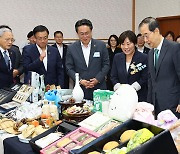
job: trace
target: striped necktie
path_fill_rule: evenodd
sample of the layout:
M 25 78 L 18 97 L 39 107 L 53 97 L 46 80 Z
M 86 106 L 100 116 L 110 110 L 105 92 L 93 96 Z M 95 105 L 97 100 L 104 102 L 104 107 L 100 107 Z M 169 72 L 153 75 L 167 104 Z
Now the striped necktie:
M 7 51 L 5 51 L 3 52 L 4 56 L 4 59 L 6 64 L 8 68 L 9 71 L 10 68 L 10 60 L 8 54 L 7 56 Z
M 155 70 L 157 70 L 157 66 L 159 55 L 159 50 L 158 49 L 154 49 L 154 57 L 155 61 L 154 62 Z

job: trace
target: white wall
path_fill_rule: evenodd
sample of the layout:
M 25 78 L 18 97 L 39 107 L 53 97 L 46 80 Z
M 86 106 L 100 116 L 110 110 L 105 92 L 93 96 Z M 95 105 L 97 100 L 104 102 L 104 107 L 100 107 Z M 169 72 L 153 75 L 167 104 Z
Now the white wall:
M 180 15 L 180 0 L 136 0 L 136 33 L 138 33 L 138 26 L 141 21 L 146 17 L 151 16 L 157 18 L 157 17 L 174 16 Z
M 131 10 L 132 10 L 132 0 L 1 0 L 0 4 L 0 24 L 6 24 L 10 26 L 13 30 L 14 36 L 16 40 L 15 44 L 19 45 L 26 40 L 26 34 L 36 26 L 40 24 L 46 25 L 50 32 L 50 38 L 53 38 L 53 32 L 57 30 L 62 30 L 65 38 L 76 38 L 76 34 L 74 29 L 74 25 L 76 21 L 83 18 L 87 18 L 91 20 L 93 24 L 94 28 L 93 33 L 94 38 L 108 38 L 110 34 L 114 34 L 118 35 L 123 31 L 132 28 L 131 20 L 132 16 Z
M 10 26 L 13 30 L 14 35 L 16 40 L 15 44 L 19 45 L 26 40 L 26 34 L 36 26 L 40 24 L 46 25 L 50 32 L 50 38 L 53 38 L 53 32 L 57 30 L 63 30 L 65 38 L 76 38 L 76 34 L 74 29 L 74 25 L 76 21 L 83 18 L 87 18 L 92 21 L 94 26 L 93 35 L 94 38 L 108 38 L 110 34 L 115 34 L 119 36 L 120 33 L 124 31 L 132 28 L 132 0 L 0 0 L 0 24 L 6 24 Z M 142 19 L 148 16 L 159 17 L 180 15 L 180 0 L 136 0 L 136 24 L 135 22 L 136 33 L 138 33 L 138 25 Z

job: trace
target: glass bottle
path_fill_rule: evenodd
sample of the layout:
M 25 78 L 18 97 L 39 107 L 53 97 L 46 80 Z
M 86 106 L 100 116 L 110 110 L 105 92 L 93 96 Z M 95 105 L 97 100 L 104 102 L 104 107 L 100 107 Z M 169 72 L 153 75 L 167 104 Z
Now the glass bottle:
M 79 73 L 75 73 L 75 86 L 72 93 L 73 95 L 74 100 L 75 98 L 75 102 L 82 102 L 82 101 L 84 97 L 84 93 L 82 89 L 79 84 Z
M 44 79 L 44 75 L 41 75 L 40 78 L 40 87 L 39 91 L 40 99 L 44 99 L 45 89 Z
M 57 106 L 56 106 L 54 101 L 53 100 L 50 104 L 50 108 L 49 106 L 50 110 L 50 114 L 54 119 L 55 120 L 59 120 L 59 117 L 58 110 Z
M 50 115 L 50 108 L 48 102 L 49 101 L 44 101 L 44 103 L 42 107 L 42 113 L 46 115 Z

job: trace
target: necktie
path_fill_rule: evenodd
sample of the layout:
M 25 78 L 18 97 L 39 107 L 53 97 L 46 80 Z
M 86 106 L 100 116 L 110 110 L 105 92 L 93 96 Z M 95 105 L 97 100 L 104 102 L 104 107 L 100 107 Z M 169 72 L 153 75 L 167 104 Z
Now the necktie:
M 154 49 L 155 60 L 154 65 L 155 67 L 155 71 L 157 69 L 157 65 L 159 56 L 159 50 L 158 49 Z
M 10 60 L 6 52 L 8 51 L 4 51 L 3 53 L 4 55 L 4 59 L 6 64 L 8 68 L 9 70 L 10 68 Z

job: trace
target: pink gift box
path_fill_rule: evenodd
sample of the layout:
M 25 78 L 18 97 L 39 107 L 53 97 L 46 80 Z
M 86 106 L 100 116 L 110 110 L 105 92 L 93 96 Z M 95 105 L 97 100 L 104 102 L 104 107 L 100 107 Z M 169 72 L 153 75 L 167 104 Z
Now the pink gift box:
M 86 128 L 82 127 L 81 127 L 68 134 L 62 138 L 53 143 L 40 151 L 41 154 L 46 154 L 48 153 L 48 149 L 53 148 L 55 149 L 51 152 L 51 154 L 62 153 L 62 154 L 67 153 L 72 149 L 76 147 L 78 148 L 79 146 L 79 148 L 85 145 L 83 143 L 87 140 L 91 138 L 94 138 L 95 139 L 99 137 L 101 135 L 97 133 Z M 66 144 L 62 145 L 62 147 L 57 147 L 57 143 L 64 140 L 64 139 L 68 141 Z

